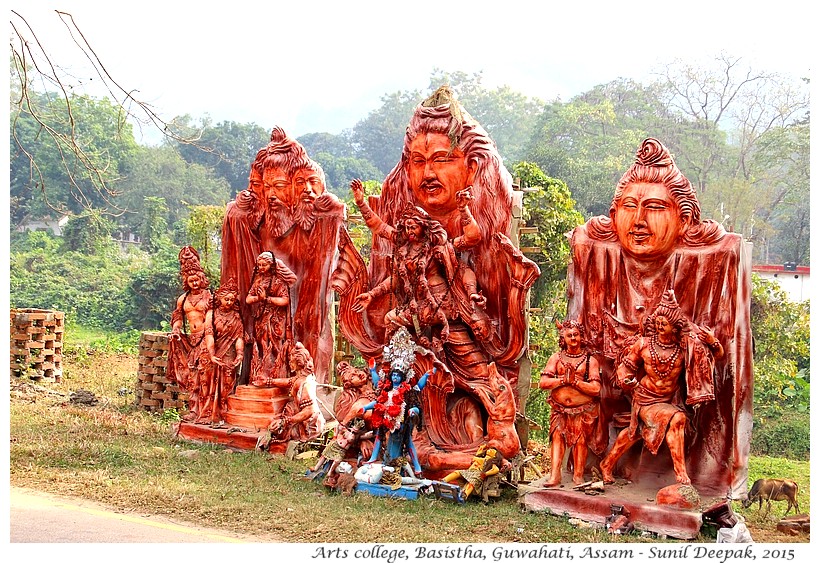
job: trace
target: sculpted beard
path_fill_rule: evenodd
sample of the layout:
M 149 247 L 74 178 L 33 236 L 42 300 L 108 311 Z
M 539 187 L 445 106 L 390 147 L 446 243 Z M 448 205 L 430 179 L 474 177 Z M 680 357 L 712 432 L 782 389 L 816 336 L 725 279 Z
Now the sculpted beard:
M 265 214 L 265 222 L 269 232 L 273 237 L 278 238 L 287 233 L 295 224 L 303 230 L 308 231 L 313 228 L 315 221 L 315 209 L 312 201 L 299 200 L 293 209 L 287 208 L 279 199 L 271 199 L 268 203 Z

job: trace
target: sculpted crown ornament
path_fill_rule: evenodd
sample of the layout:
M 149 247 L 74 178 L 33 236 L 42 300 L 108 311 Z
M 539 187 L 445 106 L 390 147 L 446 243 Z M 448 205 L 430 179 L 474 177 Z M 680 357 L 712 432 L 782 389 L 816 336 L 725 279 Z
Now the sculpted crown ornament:
M 383 348 L 383 357 L 385 361 L 390 363 L 391 370 L 399 371 L 405 374 L 407 380 L 412 379 L 414 373 L 411 367 L 415 360 L 416 350 L 419 348 L 412 339 L 406 327 L 400 327 L 391 338 L 390 343 Z

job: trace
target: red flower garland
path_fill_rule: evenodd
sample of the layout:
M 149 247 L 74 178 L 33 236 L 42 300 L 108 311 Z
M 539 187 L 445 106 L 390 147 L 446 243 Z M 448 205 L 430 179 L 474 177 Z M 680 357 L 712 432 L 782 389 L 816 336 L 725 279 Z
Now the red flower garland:
M 398 428 L 403 421 L 404 417 L 405 404 L 404 397 L 405 393 L 411 389 L 408 383 L 402 382 L 397 389 L 392 389 L 383 388 L 378 397 L 372 413 L 371 424 L 377 428 L 384 428 L 388 430 L 394 430 Z

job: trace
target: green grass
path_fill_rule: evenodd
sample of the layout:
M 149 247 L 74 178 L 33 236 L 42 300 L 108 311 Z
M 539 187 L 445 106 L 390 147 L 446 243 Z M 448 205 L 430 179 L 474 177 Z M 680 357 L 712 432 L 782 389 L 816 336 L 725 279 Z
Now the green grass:
M 531 543 L 552 542 L 591 543 L 659 541 L 634 535 L 614 536 L 598 530 L 575 527 L 564 517 L 522 511 L 514 490 L 506 487 L 502 496 L 486 505 L 474 500 L 462 505 L 427 497 L 413 502 L 359 494 L 346 497 L 301 478 L 313 460 L 290 460 L 255 452 L 231 452 L 215 445 L 194 444 L 177 440 L 172 433 L 173 416 L 145 412 L 133 407 L 133 395 L 119 392 L 135 387 L 137 362 L 135 356 L 79 347 L 87 352 L 66 360 L 62 382 L 40 386 L 12 377 L 10 409 L 10 484 L 97 501 L 125 510 L 169 516 L 182 521 L 292 542 L 375 542 L 389 538 L 393 542 L 524 542 Z M 749 465 L 749 484 L 759 477 L 789 477 L 800 484 L 799 502 L 806 513 L 810 505 L 809 462 L 754 456 Z M 756 541 L 808 541 L 807 537 L 765 536 L 785 510 L 783 503 L 774 503 L 770 514 L 740 507 L 739 501 L 734 508 L 747 519 Z M 94 392 L 101 401 L 93 407 L 70 404 L 70 392 L 81 388 Z M 89 330 L 74 341 L 93 342 L 96 336 Z

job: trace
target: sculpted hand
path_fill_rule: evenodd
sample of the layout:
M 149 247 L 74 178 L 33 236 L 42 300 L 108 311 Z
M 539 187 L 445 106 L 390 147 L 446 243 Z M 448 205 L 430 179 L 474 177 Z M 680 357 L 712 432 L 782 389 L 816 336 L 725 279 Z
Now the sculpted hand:
M 470 295 L 470 299 L 475 303 L 475 305 L 483 309 L 486 307 L 486 301 L 487 303 L 486 297 L 482 294 L 484 293 L 480 291 Z
M 362 182 L 358 179 L 351 180 L 350 188 L 354 198 L 355 203 L 360 207 L 364 202 L 364 190 Z
M 714 346 L 718 341 L 713 330 L 707 326 L 698 326 L 699 331 L 698 334 L 698 338 L 708 346 Z
M 458 208 L 462 210 L 467 207 L 467 206 L 474 198 L 471 191 L 471 187 L 468 187 L 463 190 L 458 191 L 455 195 Z
M 354 301 L 351 307 L 354 312 L 359 313 L 367 309 L 372 301 L 372 294 L 367 292 L 357 296 Z
M 626 379 L 622 380 L 620 386 L 625 389 L 628 390 L 635 388 L 638 383 L 638 379 L 633 376 Z

